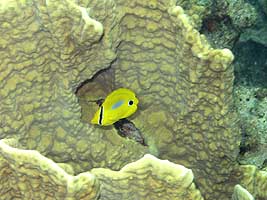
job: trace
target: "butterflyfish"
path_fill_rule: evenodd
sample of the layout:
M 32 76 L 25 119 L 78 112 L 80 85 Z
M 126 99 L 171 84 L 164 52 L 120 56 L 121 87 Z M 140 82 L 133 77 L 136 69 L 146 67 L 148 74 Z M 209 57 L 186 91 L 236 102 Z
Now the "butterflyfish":
M 121 119 L 129 117 L 131 115 L 136 112 L 138 103 L 139 102 L 134 92 L 128 89 L 124 88 L 119 88 L 110 93 L 104 100 L 100 105 L 94 116 L 91 121 L 92 124 L 97 124 L 102 126 L 106 126 L 111 125 L 120 120 Z

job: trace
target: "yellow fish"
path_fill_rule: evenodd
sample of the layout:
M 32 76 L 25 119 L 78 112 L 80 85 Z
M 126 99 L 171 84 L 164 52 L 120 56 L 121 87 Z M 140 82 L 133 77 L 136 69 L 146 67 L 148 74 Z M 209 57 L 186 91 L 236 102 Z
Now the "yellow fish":
M 109 94 L 96 112 L 94 116 L 91 121 L 92 124 L 97 124 L 103 126 L 107 126 L 112 124 L 116 122 L 121 119 L 126 118 L 133 114 L 137 109 L 138 100 L 136 97 L 134 92 L 128 89 L 124 88 L 120 88 L 116 90 L 115 90 Z

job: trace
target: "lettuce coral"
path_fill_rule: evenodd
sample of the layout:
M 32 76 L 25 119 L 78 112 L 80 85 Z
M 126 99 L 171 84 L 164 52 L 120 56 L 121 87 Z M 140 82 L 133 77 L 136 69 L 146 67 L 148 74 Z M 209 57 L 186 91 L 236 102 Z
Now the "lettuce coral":
M 244 188 L 240 185 L 236 185 L 234 188 L 234 193 L 232 197 L 232 200 L 254 200 L 254 197 Z
M 128 87 L 135 91 L 141 102 L 140 109 L 132 120 L 145 136 L 159 157 L 186 166 L 194 171 L 196 183 L 206 199 L 227 199 L 231 196 L 233 185 L 230 176 L 237 164 L 235 160 L 238 152 L 239 138 L 239 131 L 236 125 L 237 118 L 233 109 L 232 94 L 233 70 L 230 64 L 234 57 L 228 49 L 213 49 L 206 40 L 193 26 L 190 19 L 174 0 L 100 1 L 82 1 L 77 4 L 72 0 L 30 1 L 0 2 L 1 29 L 0 50 L 0 110 L 1 138 L 18 138 L 21 148 L 37 150 L 54 161 L 71 165 L 75 174 L 97 167 L 105 167 L 116 170 L 146 154 L 150 150 L 133 142 L 120 138 L 112 128 L 102 129 L 82 122 L 80 107 L 75 93 L 76 89 L 82 87 L 86 80 L 100 88 L 108 85 L 114 87 Z M 1 159 L 4 165 L 18 161 L 15 159 L 3 160 L 7 152 L 2 148 Z M 99 91 L 88 85 L 89 95 L 95 96 Z M 97 76 L 107 74 L 105 81 L 97 81 Z M 90 108 L 84 118 L 88 119 L 94 108 Z M 100 175 L 99 179 L 107 186 L 101 178 L 106 176 L 109 181 L 109 175 Z M 151 184 L 159 182 L 151 180 Z M 123 172 L 117 176 L 124 176 Z M 192 21 L 198 23 L 196 19 Z
M 6 199 L 13 199 L 13 197 L 20 199 L 42 199 L 95 200 L 140 199 L 155 199 L 159 198 L 164 199 L 197 200 L 203 200 L 202 196 L 193 183 L 193 175 L 192 171 L 182 166 L 174 164 L 170 162 L 160 160 L 151 155 L 146 155 L 137 162 L 129 164 L 120 170 L 119 172 L 101 168 L 92 170 L 91 172 L 85 172 L 75 176 L 67 174 L 62 168 L 51 160 L 43 156 L 35 150 L 22 150 L 9 146 L 8 144 L 16 145 L 16 141 L 0 140 L 0 174 L 1 178 L 0 183 L 0 190 L 1 198 Z
M 123 140 L 119 145 L 115 145 L 104 136 L 102 132 L 96 133 L 95 129 L 80 121 L 81 113 L 77 99 L 74 93 L 79 84 L 86 79 L 92 77 L 97 71 L 108 66 L 115 58 L 115 54 L 107 42 L 99 42 L 103 34 L 103 25 L 89 16 L 86 9 L 77 5 L 71 1 L 67 1 L 63 4 L 57 1 L 37 2 L 31 1 L 23 2 L 15 1 L 8 4 L 1 3 L 0 11 L 1 19 L 1 32 L 3 36 L 0 44 L 1 48 L 0 99 L 1 103 L 0 108 L 2 114 L 0 118 L 1 124 L 1 138 L 18 136 L 25 149 L 35 149 L 58 162 L 65 162 L 74 166 L 76 173 L 97 166 L 110 166 L 116 169 L 131 160 L 135 160 L 144 154 L 145 150 L 134 144 L 128 144 L 130 148 L 126 148 Z M 133 153 L 130 149 L 137 149 Z
M 5 143 L 11 143 L 8 141 L 0 140 L 0 175 L 1 179 L 0 184 L 0 193 L 2 199 L 54 199 L 78 199 L 82 200 L 89 199 L 95 199 L 99 196 L 100 190 L 100 186 L 95 176 L 87 172 L 82 173 L 77 176 L 72 176 L 68 174 L 53 161 L 43 156 L 35 150 L 23 150 L 11 147 Z M 10 142 L 14 145 L 14 141 Z
M 123 199 L 131 200 L 138 199 L 166 199 L 203 200 L 203 198 L 193 182 L 193 175 L 192 171 L 182 166 L 174 164 L 165 160 L 160 160 L 151 155 L 147 154 L 144 157 L 137 161 L 124 166 L 119 172 L 101 168 L 99 169 L 94 169 L 90 172 L 95 175 L 100 181 L 102 188 L 101 198 L 110 200 Z
M 267 176 L 267 172 L 266 168 L 261 170 L 256 167 L 257 166 L 249 165 L 243 165 L 238 168 L 236 175 L 241 186 L 245 187 L 255 198 L 256 199 L 263 200 L 267 198 L 267 182 L 266 184 Z

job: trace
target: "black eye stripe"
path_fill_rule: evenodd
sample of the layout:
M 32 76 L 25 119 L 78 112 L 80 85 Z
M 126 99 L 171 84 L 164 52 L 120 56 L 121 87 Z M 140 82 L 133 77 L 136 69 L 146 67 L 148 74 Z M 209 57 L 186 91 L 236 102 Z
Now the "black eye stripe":
M 101 106 L 100 109 L 99 122 L 98 121 L 99 125 L 102 125 L 103 115 L 103 106 Z

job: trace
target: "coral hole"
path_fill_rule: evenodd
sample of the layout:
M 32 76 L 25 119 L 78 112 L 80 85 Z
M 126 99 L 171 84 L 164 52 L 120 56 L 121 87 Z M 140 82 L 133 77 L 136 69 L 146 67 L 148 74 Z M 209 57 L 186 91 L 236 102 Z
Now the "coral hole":
M 81 83 L 77 88 L 75 93 L 78 98 L 79 102 L 80 105 L 82 109 L 81 111 L 82 113 L 81 120 L 88 123 L 88 120 L 92 118 L 98 106 L 93 102 L 89 102 L 92 101 L 97 100 L 103 98 L 114 89 L 114 74 L 112 69 L 111 68 L 107 68 L 99 71 L 90 79 L 88 79 Z

